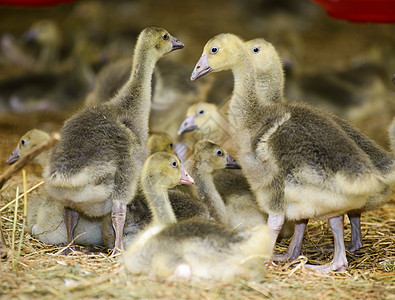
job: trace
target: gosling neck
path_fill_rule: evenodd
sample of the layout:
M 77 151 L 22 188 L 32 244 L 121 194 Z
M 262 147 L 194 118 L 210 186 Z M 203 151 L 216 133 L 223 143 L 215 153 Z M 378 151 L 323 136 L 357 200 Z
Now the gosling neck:
M 244 62 L 237 65 L 233 68 L 234 82 L 234 93 L 240 95 L 241 92 L 247 92 L 249 97 L 253 99 L 258 97 L 257 91 L 255 90 L 256 82 L 255 83 L 256 75 L 256 71 L 253 65 L 249 59 L 247 55 L 240 55 L 239 61 Z
M 111 102 L 115 105 L 118 111 L 118 115 L 121 117 L 125 116 L 133 129 L 145 142 L 148 137 L 149 121 L 149 116 L 151 104 L 151 84 L 153 71 L 157 60 L 151 51 L 145 47 L 140 47 L 137 45 L 135 50 L 132 68 L 130 78 L 114 97 Z
M 254 66 L 247 54 L 241 53 L 238 59 L 239 63 L 231 69 L 234 76 L 234 88 L 229 107 L 229 121 L 234 128 L 246 128 L 250 127 L 249 120 L 256 120 L 258 116 L 257 115 L 261 109 L 259 107 L 270 104 L 267 99 L 259 97 L 257 92 L 256 75 L 256 71 Z
M 42 166 L 43 170 L 49 159 L 49 151 L 45 151 L 43 152 L 35 158 L 32 162 L 34 162 Z
M 145 196 L 147 200 L 150 210 L 152 214 L 152 222 L 157 225 L 162 224 L 176 223 L 176 217 L 171 206 L 169 198 L 167 189 L 161 188 L 151 184 L 148 179 L 142 182 L 143 190 Z
M 214 184 L 213 174 L 208 172 L 202 172 L 202 167 L 199 163 L 195 163 L 192 169 L 192 175 L 195 181 L 195 187 L 198 198 L 205 203 L 208 207 L 210 211 L 211 216 L 216 220 L 221 222 L 227 224 L 229 220 L 228 219 L 226 208 L 224 203 Z
M 261 98 L 266 99 L 268 102 L 277 103 L 284 101 L 284 73 L 282 68 L 281 63 L 275 60 L 270 70 L 266 72 L 258 73 L 257 76 L 257 91 Z
M 58 58 L 58 46 L 54 44 L 49 44 L 51 45 L 44 45 L 38 59 L 38 66 L 37 64 L 38 71 L 52 71 L 55 69 Z

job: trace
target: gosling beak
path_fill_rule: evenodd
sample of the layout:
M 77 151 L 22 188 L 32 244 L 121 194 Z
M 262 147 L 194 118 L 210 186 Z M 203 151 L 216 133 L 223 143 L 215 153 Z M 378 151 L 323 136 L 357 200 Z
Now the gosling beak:
M 210 66 L 207 61 L 206 55 L 204 54 L 203 54 L 196 65 L 191 75 L 190 80 L 193 81 L 207 74 L 213 70 Z
M 18 161 L 20 157 L 19 156 L 19 144 L 12 152 L 8 158 L 6 162 L 7 162 L 7 164 L 11 165 L 17 161 Z
M 189 115 L 191 116 L 187 116 L 185 120 L 182 123 L 179 128 L 177 132 L 178 135 L 180 135 L 184 133 L 192 131 L 198 128 L 198 127 L 195 122 L 194 117 L 194 115 Z
M 179 184 L 183 184 L 190 185 L 194 184 L 194 180 L 187 172 L 182 165 L 180 165 L 181 175 L 180 179 Z
M 184 44 L 176 38 L 170 35 L 170 39 L 172 46 L 171 51 L 174 51 L 175 50 L 184 48 Z
M 25 43 L 31 42 L 36 40 L 38 33 L 38 32 L 35 28 L 31 28 L 23 34 L 22 39 Z
M 238 163 L 237 160 L 230 155 L 228 154 L 226 154 L 226 162 L 225 169 L 241 169 L 241 167 Z

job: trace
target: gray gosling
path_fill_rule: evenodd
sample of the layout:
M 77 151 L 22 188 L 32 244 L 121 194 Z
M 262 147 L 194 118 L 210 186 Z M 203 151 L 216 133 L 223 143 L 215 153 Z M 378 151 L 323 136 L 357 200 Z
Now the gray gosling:
M 347 135 L 357 144 L 359 148 L 367 154 L 374 165 L 381 174 L 389 180 L 389 184 L 385 185 L 380 193 L 369 196 L 377 199 L 368 201 L 378 204 L 373 206 L 366 206 L 361 210 L 347 212 L 351 225 L 351 242 L 346 247 L 347 250 L 352 252 L 362 247 L 362 236 L 360 224 L 360 216 L 363 211 L 374 209 L 387 200 L 391 194 L 390 191 L 391 179 L 394 175 L 394 158 L 391 153 L 387 152 L 358 130 L 347 121 L 335 115 L 328 114 L 329 117 L 342 128 Z M 284 88 L 284 76 L 281 61 L 271 43 L 261 38 L 246 42 L 247 50 L 255 64 L 257 74 L 257 92 L 263 98 L 273 102 L 281 102 L 285 101 L 283 92 Z M 302 246 L 302 240 L 308 220 L 304 219 L 296 222 L 295 227 L 295 235 L 286 254 L 282 256 L 278 256 L 277 259 L 295 260 L 301 254 Z
M 216 220 L 237 229 L 252 228 L 258 225 L 266 224 L 267 215 L 259 210 L 254 196 L 244 176 L 238 172 L 240 167 L 235 159 L 231 156 L 220 146 L 208 140 L 201 140 L 196 143 L 193 149 L 193 155 L 185 164 L 196 183 L 193 187 L 194 195 L 208 206 L 210 210 L 210 215 Z M 293 223 L 286 222 L 286 226 L 283 226 L 280 236 L 281 238 L 292 236 L 293 228 Z
M 62 41 L 60 29 L 58 27 L 56 23 L 50 20 L 41 20 L 33 23 L 29 29 L 24 35 L 24 39 L 27 41 L 36 41 L 40 44 L 41 50 L 39 56 L 37 59 L 36 66 L 37 71 L 52 71 L 56 68 L 59 63 L 59 52 Z
M 66 226 L 64 222 L 64 208 L 60 203 L 51 201 L 48 195 L 45 191 L 40 191 L 39 195 L 35 193 L 30 194 L 28 198 L 27 217 L 27 231 L 33 236 L 44 243 L 53 245 L 64 244 L 68 243 Z M 75 243 L 81 245 L 103 245 L 101 233 L 101 218 L 91 218 L 81 215 L 78 223 L 75 229 L 76 238 Z M 7 163 L 11 165 L 23 157 L 33 148 L 41 143 L 50 139 L 50 136 L 44 131 L 37 129 L 32 129 L 22 136 L 13 152 L 7 160 Z M 43 152 L 35 158 L 32 162 L 41 165 L 43 168 L 47 162 L 48 152 Z
M 216 170 L 224 169 L 226 167 L 228 154 L 216 144 L 208 140 L 200 140 L 194 145 L 193 152 L 193 156 L 184 164 L 190 172 L 196 183 L 192 192 L 197 198 L 208 206 L 210 214 L 215 220 L 224 224 L 229 224 L 229 219 L 225 205 L 222 198 L 215 187 L 213 175 Z
M 255 202 L 254 196 L 250 190 L 245 178 L 240 176 L 240 174 L 229 174 L 226 172 L 239 167 L 236 161 L 218 145 L 208 140 L 202 140 L 195 143 L 193 157 L 189 159 L 186 165 L 195 181 L 194 189 L 197 197 L 209 207 L 211 215 L 218 221 L 237 229 L 248 228 L 252 228 L 258 225 L 267 224 L 264 216 L 259 210 Z
M 171 208 L 167 193 L 167 189 L 180 183 L 188 183 L 189 179 L 184 177 L 183 167 L 176 156 L 163 152 L 159 152 L 150 156 L 145 162 L 142 173 L 142 186 L 153 217 L 151 225 L 140 234 L 125 252 L 122 257 L 127 271 L 133 274 L 149 274 L 169 279 L 204 280 L 230 280 L 240 276 L 256 275 L 257 269 L 261 264 L 256 263 L 259 259 L 263 260 L 271 256 L 270 237 L 266 226 L 261 226 L 248 231 L 237 231 L 216 222 L 212 222 L 194 218 L 176 222 L 176 217 Z
M 232 34 L 220 34 L 211 39 L 205 46 L 202 55 L 191 76 L 191 81 L 213 71 L 232 70 L 234 77 L 234 89 L 229 108 L 229 121 L 233 138 L 238 147 L 238 160 L 257 199 L 259 207 L 268 213 L 268 224 L 271 230 L 271 250 L 286 218 L 297 221 L 311 218 L 328 220 L 334 236 L 335 244 L 334 259 L 330 264 L 314 269 L 321 272 L 344 271 L 348 265 L 345 252 L 343 233 L 343 214 L 366 207 L 376 207 L 384 203 L 383 198 L 371 197 L 384 191 L 388 181 L 375 166 L 369 157 L 328 114 L 303 104 L 288 102 L 275 102 L 260 96 L 257 90 L 257 81 L 256 68 L 247 50 L 243 40 Z
M 24 134 L 19 140 L 17 145 L 14 149 L 10 155 L 7 160 L 7 164 L 11 165 L 17 161 L 33 148 L 41 143 L 50 139 L 49 134 L 41 130 L 37 129 L 32 129 Z M 43 166 L 47 163 L 48 157 L 48 152 L 44 152 L 34 158 L 32 162 Z
M 84 109 L 65 122 L 61 132 L 62 139 L 53 149 L 50 156 L 49 163 L 45 171 L 46 187 L 51 198 L 65 206 L 65 221 L 67 229 L 69 243 L 74 239 L 74 229 L 78 221 L 79 212 L 91 217 L 97 217 L 112 213 L 112 222 L 115 232 L 115 247 L 113 254 L 123 249 L 122 236 L 126 212 L 126 206 L 133 198 L 136 192 L 137 184 L 143 163 L 148 154 L 146 147 L 148 136 L 148 123 L 151 99 L 151 79 L 156 62 L 164 55 L 174 50 L 183 48 L 184 44 L 172 36 L 164 29 L 156 27 L 148 27 L 143 30 L 138 37 L 134 53 L 134 58 L 130 78 L 114 97 L 105 103 Z

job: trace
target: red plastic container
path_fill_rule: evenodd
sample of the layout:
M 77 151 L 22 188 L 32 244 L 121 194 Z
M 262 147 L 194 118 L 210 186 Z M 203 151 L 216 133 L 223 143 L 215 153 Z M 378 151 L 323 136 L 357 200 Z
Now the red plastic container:
M 358 22 L 368 22 L 391 23 L 395 23 L 395 0 L 311 0 L 325 8 L 329 16 L 340 19 L 344 19 L 349 21 Z

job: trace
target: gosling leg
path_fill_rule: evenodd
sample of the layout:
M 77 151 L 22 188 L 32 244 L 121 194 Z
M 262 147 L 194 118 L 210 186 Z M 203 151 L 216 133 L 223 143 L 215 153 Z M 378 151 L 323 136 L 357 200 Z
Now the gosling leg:
M 328 220 L 334 237 L 334 258 L 332 262 L 332 270 L 334 271 L 343 272 L 348 266 L 346 255 L 343 231 L 344 233 L 344 217 L 343 215 L 335 217 Z
M 78 222 L 79 216 L 79 212 L 71 209 L 69 208 L 65 208 L 65 218 L 64 216 L 67 231 L 68 243 L 71 244 L 69 243 L 73 244 L 74 242 L 74 231 L 76 226 Z
M 351 240 L 350 244 L 347 245 L 346 248 L 348 251 L 353 252 L 361 248 L 362 246 L 362 237 L 360 221 L 361 214 L 359 213 L 348 213 L 349 221 L 350 219 L 351 229 Z
M 6 258 L 8 253 L 7 254 L 7 249 L 5 245 L 5 240 L 3 234 L 2 227 L 3 229 L 1 218 L 1 213 L 0 215 L 0 259 L 4 259 Z
M 344 241 L 343 230 L 344 232 L 344 217 L 342 214 L 341 216 L 335 217 L 328 220 L 330 226 L 334 237 L 334 256 L 333 261 L 329 264 L 321 266 L 317 266 L 311 265 L 306 264 L 305 267 L 313 271 L 321 273 L 327 273 L 332 271 L 339 272 L 345 272 L 348 265 L 345 248 Z
M 304 219 L 296 222 L 295 221 L 294 232 L 291 241 L 286 254 L 279 255 L 275 255 L 273 260 L 278 261 L 293 261 L 295 260 L 301 255 L 302 251 L 302 243 L 305 230 L 308 223 L 308 219 Z
M 73 246 L 74 242 L 74 231 L 79 219 L 79 212 L 66 207 L 64 211 L 64 220 L 67 232 L 67 237 L 68 243 L 70 246 L 62 251 L 61 253 L 65 255 L 69 254 L 75 250 L 75 247 Z
M 123 238 L 123 232 L 126 216 L 126 204 L 119 202 L 114 202 L 112 208 L 112 215 L 111 213 L 112 221 L 112 225 L 114 229 L 115 233 L 115 236 L 114 249 L 112 253 L 112 256 L 119 253 L 119 252 L 124 250 L 122 238 Z
M 348 217 L 350 221 L 351 229 L 351 239 L 350 243 L 346 246 L 346 250 L 353 252 L 361 248 L 362 246 L 362 237 L 360 221 L 361 214 L 359 213 L 347 213 Z M 334 248 L 333 245 L 326 245 L 324 250 L 333 251 Z
M 269 214 L 267 223 L 269 227 L 271 236 L 271 249 L 273 250 L 276 243 L 277 238 L 281 230 L 282 226 L 284 222 L 284 215 L 275 215 Z

